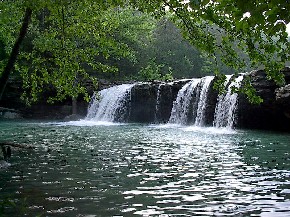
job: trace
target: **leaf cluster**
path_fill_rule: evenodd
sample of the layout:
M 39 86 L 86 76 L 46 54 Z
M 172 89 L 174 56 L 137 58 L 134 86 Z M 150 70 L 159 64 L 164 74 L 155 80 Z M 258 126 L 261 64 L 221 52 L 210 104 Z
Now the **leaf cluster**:
M 96 89 L 97 87 L 97 82 L 96 78 L 90 75 L 90 72 L 115 73 L 119 69 L 109 60 L 113 58 L 117 59 L 124 58 L 134 61 L 135 55 L 128 42 L 133 43 L 137 41 L 137 33 L 132 30 L 131 24 L 138 24 L 139 32 L 152 27 L 144 25 L 142 16 L 138 14 L 132 15 L 135 11 L 129 8 L 125 9 L 117 7 L 106 7 L 98 2 L 90 1 L 59 1 L 59 4 L 49 3 L 40 12 L 35 14 L 30 30 L 30 35 L 31 41 L 27 42 L 26 49 L 21 53 L 19 62 L 16 68 L 21 74 L 23 82 L 24 93 L 22 97 L 28 104 L 37 100 L 47 87 L 55 91 L 56 95 L 49 98 L 49 102 L 53 102 L 56 100 L 62 100 L 69 96 L 75 98 L 82 94 L 87 101 L 89 98 L 85 85 L 87 80 L 93 80 Z
M 207 53 L 208 59 L 216 64 L 215 74 L 220 75 L 219 65 L 220 61 L 240 72 L 255 68 L 264 68 L 268 78 L 273 80 L 280 85 L 284 85 L 284 78 L 280 71 L 290 57 L 290 41 L 285 30 L 290 20 L 290 5 L 288 1 L 280 0 L 247 1 L 241 0 L 217 0 L 213 1 L 205 0 L 178 1 L 174 0 L 120 0 L 114 1 L 72 0 L 2 0 L 0 4 L 0 41 L 3 49 L 1 53 L 4 58 L 0 59 L 0 70 L 5 64 L 5 58 L 10 52 L 19 28 L 25 8 L 32 8 L 34 14 L 25 51 L 21 53 L 21 57 L 16 68 L 22 75 L 24 83 L 24 97 L 28 103 L 37 99 L 46 86 L 51 86 L 56 92 L 56 96 L 49 101 L 61 100 L 68 96 L 75 97 L 81 94 L 88 98 L 83 84 L 90 76 L 88 71 L 117 73 L 118 69 L 114 62 L 127 58 L 131 61 L 136 61 L 136 53 L 134 48 L 145 45 L 148 41 L 148 37 L 154 28 L 154 22 L 144 22 L 141 12 L 158 18 L 166 16 L 174 22 L 180 28 L 184 38 L 197 48 Z M 155 69 L 156 76 L 161 68 L 159 63 L 150 63 L 141 70 L 140 75 L 152 77 Z M 251 81 L 248 81 L 241 91 L 254 101 L 259 102 L 251 85 Z M 147 32 L 142 39 L 138 35 L 142 31 Z M 223 75 L 220 81 L 216 86 L 218 90 L 223 80 Z M 136 10 L 124 10 L 129 7 Z
M 137 80 L 146 81 L 153 81 L 157 80 L 162 81 L 169 81 L 173 80 L 172 72 L 172 68 L 169 67 L 167 73 L 163 74 L 162 73 L 161 71 L 165 66 L 161 64 L 157 64 L 155 60 L 156 59 L 151 59 L 146 67 L 141 68 L 137 76 Z

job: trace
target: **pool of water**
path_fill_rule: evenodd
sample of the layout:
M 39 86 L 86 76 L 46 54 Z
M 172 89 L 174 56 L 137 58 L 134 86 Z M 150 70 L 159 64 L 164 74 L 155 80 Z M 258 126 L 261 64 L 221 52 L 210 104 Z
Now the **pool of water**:
M 189 127 L 184 127 L 173 125 L 148 125 L 99 123 L 82 121 L 65 123 L 15 122 L 0 121 L 0 140 L 31 145 L 35 149 L 12 148 L 12 156 L 7 165 L 0 168 L 0 215 L 15 216 L 103 216 L 290 216 L 290 134 L 268 132 Z

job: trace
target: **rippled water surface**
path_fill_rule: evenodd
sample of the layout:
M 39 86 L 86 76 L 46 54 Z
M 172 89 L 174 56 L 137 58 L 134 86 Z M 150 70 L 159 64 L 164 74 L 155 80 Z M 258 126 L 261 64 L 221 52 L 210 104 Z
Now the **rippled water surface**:
M 2 164 L 0 171 L 0 216 L 2 205 L 6 216 L 38 215 L 47 216 L 150 216 L 290 216 L 290 134 L 250 131 L 231 131 L 222 129 L 150 125 L 118 125 L 106 123 L 81 122 L 57 123 L 1 122 L 0 121 L 0 140 L 12 141 L 32 145 L 35 149 L 19 149 L 13 148 L 9 166 Z M 13 204 L 4 203 L 8 201 L 15 203 L 16 209 Z

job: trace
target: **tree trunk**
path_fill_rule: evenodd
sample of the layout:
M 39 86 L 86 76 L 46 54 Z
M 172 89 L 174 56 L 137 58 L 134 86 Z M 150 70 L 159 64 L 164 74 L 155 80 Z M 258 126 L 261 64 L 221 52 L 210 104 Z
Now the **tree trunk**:
M 24 19 L 23 17 L 22 25 L 20 30 L 19 35 L 14 45 L 11 53 L 7 63 L 1 75 L 0 80 L 0 102 L 9 78 L 9 76 L 14 67 L 18 54 L 19 54 L 20 46 L 22 42 L 26 35 L 30 21 L 31 21 L 32 10 L 33 9 L 27 8 L 25 14 Z

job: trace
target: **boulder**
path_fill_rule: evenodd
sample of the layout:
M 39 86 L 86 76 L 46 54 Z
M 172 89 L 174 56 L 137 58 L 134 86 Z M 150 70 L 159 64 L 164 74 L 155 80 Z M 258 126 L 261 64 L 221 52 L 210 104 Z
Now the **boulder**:
M 282 106 L 282 96 L 286 96 L 285 92 L 287 88 L 281 89 L 276 85 L 274 81 L 269 81 L 266 77 L 266 73 L 262 70 L 258 70 L 250 73 L 246 76 L 249 76 L 251 80 L 253 86 L 256 90 L 257 95 L 260 96 L 263 100 L 262 104 L 257 105 L 249 103 L 244 95 L 239 96 L 238 110 L 237 115 L 238 116 L 237 127 L 242 128 L 260 129 L 275 130 L 290 130 L 290 124 L 289 120 L 285 117 L 285 108 L 286 110 L 290 109 L 289 104 Z M 289 68 L 285 68 L 282 72 L 285 74 L 285 79 L 286 83 L 290 81 L 290 75 Z
M 283 87 L 279 88 L 277 88 L 275 92 L 276 94 L 276 100 L 279 106 L 283 111 L 284 116 L 290 121 L 289 118 L 290 120 L 290 84 L 288 84 Z
M 276 96 L 276 99 L 279 104 L 285 105 L 290 107 L 290 84 L 288 84 L 283 87 L 279 88 L 277 88 L 275 92 Z
M 129 122 L 150 123 L 165 123 L 169 120 L 173 103 L 179 91 L 185 83 L 191 80 L 189 79 L 185 79 L 167 83 L 158 81 L 150 82 L 145 82 L 139 83 L 134 86 L 131 91 L 131 98 Z

